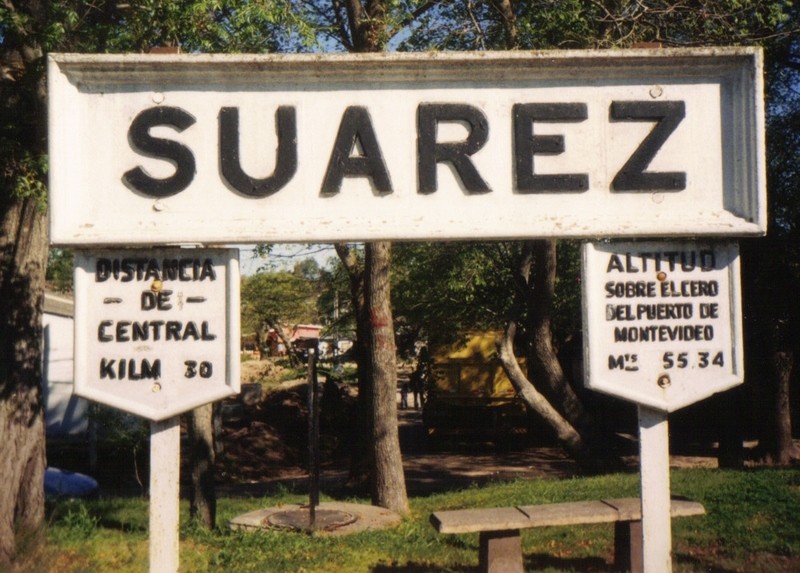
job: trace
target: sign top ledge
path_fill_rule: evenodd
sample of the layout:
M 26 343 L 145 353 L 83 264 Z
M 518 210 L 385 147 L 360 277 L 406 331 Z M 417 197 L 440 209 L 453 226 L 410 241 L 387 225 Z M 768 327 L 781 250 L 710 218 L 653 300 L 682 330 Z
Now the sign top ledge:
M 359 54 L 336 53 L 312 54 L 98 54 L 52 53 L 47 57 L 64 73 L 86 81 L 109 80 L 109 75 L 119 74 L 119 80 L 131 81 L 129 73 L 144 75 L 169 69 L 170 73 L 185 71 L 208 71 L 231 74 L 257 71 L 268 73 L 296 72 L 335 76 L 340 75 L 350 69 L 361 74 L 368 70 L 385 76 L 400 75 L 420 75 L 421 69 L 462 77 L 472 76 L 474 67 L 489 67 L 499 74 L 512 69 L 518 74 L 521 65 L 530 64 L 527 76 L 540 71 L 551 79 L 558 70 L 592 69 L 595 75 L 607 76 L 609 68 L 620 67 L 624 69 L 639 68 L 654 70 L 680 70 L 681 75 L 702 75 L 708 72 L 708 67 L 740 66 L 744 64 L 756 71 L 763 68 L 763 50 L 758 47 L 706 47 L 702 48 L 670 48 L 603 50 L 563 50 L 405 53 L 394 52 Z

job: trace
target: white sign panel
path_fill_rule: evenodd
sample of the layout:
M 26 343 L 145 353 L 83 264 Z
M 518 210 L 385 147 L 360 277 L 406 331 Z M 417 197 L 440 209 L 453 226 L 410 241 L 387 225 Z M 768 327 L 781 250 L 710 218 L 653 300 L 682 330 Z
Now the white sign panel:
M 238 250 L 159 249 L 142 251 L 116 250 L 76 254 L 75 270 L 75 393 L 84 397 L 156 421 L 162 420 L 239 392 L 239 285 Z
M 587 387 L 663 411 L 673 411 L 741 383 L 743 379 L 743 355 L 741 325 L 738 246 L 734 243 L 674 242 L 588 243 L 583 249 L 584 349 Z
M 766 231 L 762 57 L 758 48 L 717 48 L 711 49 L 331 55 L 53 55 L 49 56 L 51 241 L 63 245 L 94 245 L 420 239 L 484 239 L 541 237 L 759 235 Z

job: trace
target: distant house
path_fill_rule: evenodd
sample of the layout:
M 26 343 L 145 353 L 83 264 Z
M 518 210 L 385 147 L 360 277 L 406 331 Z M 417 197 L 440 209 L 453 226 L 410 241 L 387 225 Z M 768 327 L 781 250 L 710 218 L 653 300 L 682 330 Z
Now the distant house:
M 88 407 L 86 400 L 73 395 L 74 310 L 74 303 L 71 297 L 46 291 L 44 304 L 43 323 L 43 388 L 46 422 L 46 432 L 48 440 L 71 441 L 86 441 L 89 432 Z
M 319 325 L 300 324 L 294 326 L 287 330 L 291 342 L 294 343 L 298 341 L 309 340 L 318 340 L 323 327 Z

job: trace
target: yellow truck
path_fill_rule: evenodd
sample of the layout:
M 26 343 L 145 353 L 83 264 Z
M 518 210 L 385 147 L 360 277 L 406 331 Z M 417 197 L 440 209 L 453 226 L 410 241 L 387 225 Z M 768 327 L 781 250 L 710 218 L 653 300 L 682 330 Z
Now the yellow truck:
M 496 341 L 500 333 L 492 331 L 469 333 L 453 343 L 443 344 L 431 344 L 429 369 L 423 413 L 423 423 L 429 437 L 434 438 L 449 436 L 468 436 L 510 443 L 524 437 L 528 430 L 529 420 L 525 405 L 518 397 L 497 356 Z

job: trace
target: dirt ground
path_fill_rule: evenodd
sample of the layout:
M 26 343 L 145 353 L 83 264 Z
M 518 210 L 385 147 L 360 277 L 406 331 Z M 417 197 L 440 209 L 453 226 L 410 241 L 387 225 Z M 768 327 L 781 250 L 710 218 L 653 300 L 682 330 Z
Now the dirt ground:
M 280 484 L 303 490 L 308 485 L 307 424 L 307 386 L 303 379 L 284 383 L 263 395 L 261 400 L 238 409 L 236 415 L 225 420 L 221 440 L 222 452 L 218 459 L 217 473 L 222 492 L 230 494 L 259 495 Z M 499 480 L 542 477 L 561 478 L 577 474 L 577 466 L 556 443 L 549 439 L 536 439 L 534 443 L 498 449 L 493 443 L 479 440 L 432 442 L 424 431 L 420 409 L 397 410 L 407 489 L 411 495 L 422 494 Z M 321 485 L 323 490 L 347 488 L 349 469 L 348 443 L 352 443 L 355 397 L 348 387 L 339 386 L 339 397 L 327 392 L 322 398 L 321 433 L 322 460 Z M 706 452 L 672 456 L 670 465 L 684 467 L 716 467 L 716 459 Z M 245 362 L 243 366 L 242 382 L 255 382 L 263 376 L 264 362 Z M 622 436 L 630 442 L 622 457 L 625 467 L 634 472 L 638 467 L 635 439 Z

